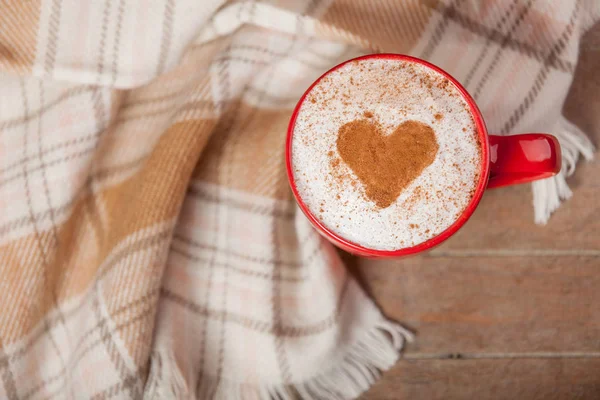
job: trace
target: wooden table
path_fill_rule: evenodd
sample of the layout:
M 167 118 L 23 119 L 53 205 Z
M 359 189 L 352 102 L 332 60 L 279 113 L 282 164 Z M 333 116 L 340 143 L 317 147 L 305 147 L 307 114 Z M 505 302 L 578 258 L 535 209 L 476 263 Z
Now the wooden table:
M 600 156 L 590 163 L 580 163 L 578 170 L 569 182 L 574 194 L 553 216 L 546 227 L 534 226 L 530 185 L 488 191 L 473 217 L 461 231 L 444 245 L 422 256 L 398 261 L 355 260 L 353 271 L 367 290 L 390 318 L 402 322 L 417 334 L 417 341 L 407 346 L 404 356 L 370 391 L 363 395 L 362 399 L 600 399 Z M 593 136 L 596 145 L 600 144 L 600 29 L 595 29 L 592 45 L 585 49 L 565 109 L 566 115 Z

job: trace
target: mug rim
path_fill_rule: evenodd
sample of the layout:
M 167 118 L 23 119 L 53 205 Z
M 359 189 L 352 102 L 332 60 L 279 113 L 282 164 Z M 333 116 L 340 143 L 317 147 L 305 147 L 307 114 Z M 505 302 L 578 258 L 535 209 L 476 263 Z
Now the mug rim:
M 378 53 L 365 55 L 344 61 L 328 70 L 312 83 L 299 100 L 294 109 L 288 125 L 285 154 L 288 181 L 296 201 L 302 211 L 316 229 L 328 239 L 344 249 L 352 253 L 369 257 L 398 257 L 415 254 L 432 248 L 442 243 L 458 231 L 472 215 L 481 200 L 489 179 L 490 170 L 488 133 L 481 113 L 474 100 L 462 85 L 448 73 L 439 67 L 424 60 L 403 54 L 385 53 Z M 458 218 L 447 228 L 435 236 L 414 246 L 395 250 L 383 250 L 368 248 L 348 240 L 332 231 L 313 215 L 304 202 L 297 189 L 292 168 L 292 140 L 297 117 L 300 109 L 307 96 L 320 81 L 332 72 L 351 62 L 366 59 L 389 59 L 419 64 L 433 70 L 448 79 L 458 90 L 468 105 L 471 115 L 474 120 L 480 141 L 481 154 L 479 179 L 473 197 Z

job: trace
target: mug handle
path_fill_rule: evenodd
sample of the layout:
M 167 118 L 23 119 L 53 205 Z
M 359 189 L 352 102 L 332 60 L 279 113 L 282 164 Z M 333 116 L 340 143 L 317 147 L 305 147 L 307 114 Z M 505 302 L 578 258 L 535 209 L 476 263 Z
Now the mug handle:
M 488 188 L 492 188 L 524 183 L 546 178 L 556 175 L 561 170 L 561 150 L 557 138 L 551 135 L 539 133 L 524 134 L 507 136 L 489 135 L 490 161 L 490 177 L 488 183 Z

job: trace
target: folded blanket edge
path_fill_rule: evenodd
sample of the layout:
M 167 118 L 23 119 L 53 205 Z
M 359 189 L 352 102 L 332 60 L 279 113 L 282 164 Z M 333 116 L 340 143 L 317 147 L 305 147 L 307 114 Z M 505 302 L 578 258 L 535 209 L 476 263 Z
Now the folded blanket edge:
M 209 376 L 203 376 L 196 391 L 190 388 L 183 376 L 172 351 L 165 348 L 155 350 L 151 356 L 149 373 L 143 396 L 145 400 L 170 398 L 185 399 L 252 399 L 263 400 L 278 399 L 285 400 L 298 399 L 339 399 L 356 398 L 372 386 L 383 372 L 391 368 L 398 360 L 406 342 L 412 342 L 414 338 L 412 333 L 398 324 L 387 320 L 383 315 L 374 326 L 364 332 L 356 342 L 341 351 L 342 356 L 334 367 L 298 383 L 265 386 L 257 387 L 247 383 L 237 383 L 227 379 L 219 379 Z
M 555 129 L 552 133 L 558 138 L 561 147 L 562 159 L 562 169 L 556 176 L 542 180 L 533 182 L 532 186 L 533 196 L 534 215 L 535 223 L 541 225 L 545 225 L 554 211 L 558 209 L 562 201 L 568 199 L 572 196 L 572 192 L 565 179 L 575 172 L 577 162 L 581 156 L 589 162 L 593 159 L 595 148 L 593 144 L 587 136 L 575 125 L 561 115 Z

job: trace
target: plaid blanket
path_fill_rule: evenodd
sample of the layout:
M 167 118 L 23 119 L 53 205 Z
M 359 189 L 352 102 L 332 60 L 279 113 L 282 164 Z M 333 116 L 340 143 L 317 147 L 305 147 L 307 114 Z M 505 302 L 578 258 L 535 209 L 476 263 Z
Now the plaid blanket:
M 317 235 L 294 205 L 285 177 L 284 138 L 291 109 L 309 84 L 330 67 L 353 56 L 380 51 L 407 53 L 433 61 L 458 78 L 476 98 L 492 132 L 546 131 L 557 135 L 562 144 L 564 169 L 559 176 L 532 185 L 536 220 L 542 224 L 570 192 L 565 182 L 580 156 L 592 158 L 593 146 L 579 130 L 560 115 L 577 61 L 580 36 L 600 17 L 598 0 L 476 0 L 266 0 L 262 1 L 124 0 L 0 0 L 0 399 L 167 398 L 321 399 L 357 397 L 394 363 L 410 332 L 385 319 L 348 273 L 334 248 Z

